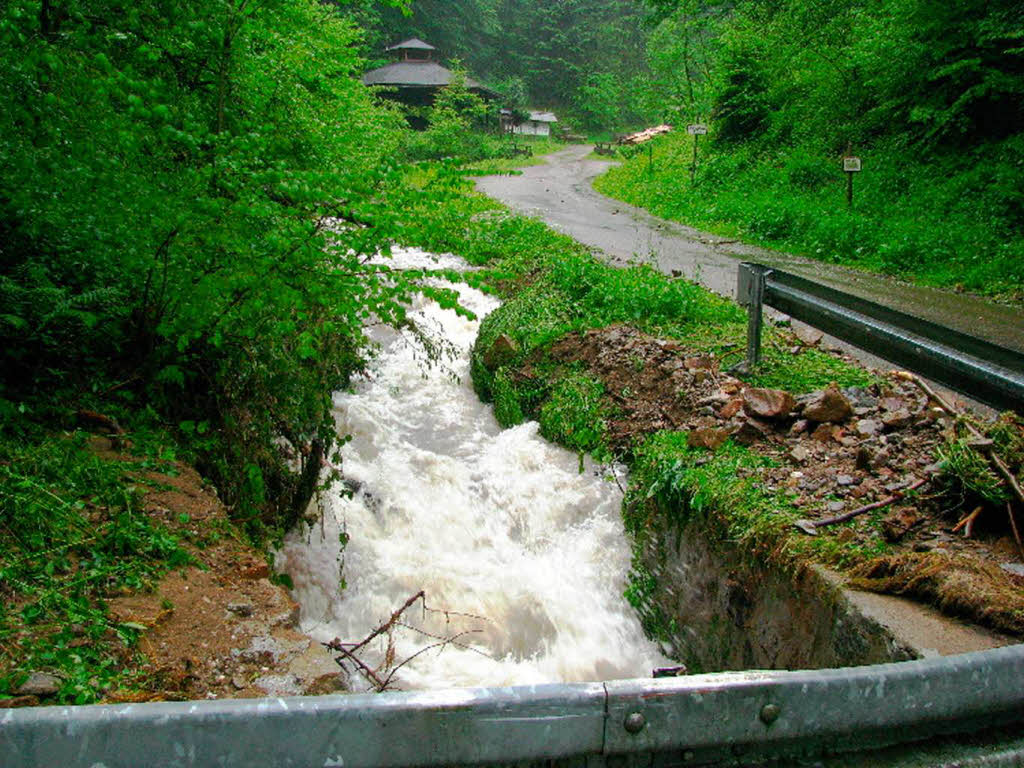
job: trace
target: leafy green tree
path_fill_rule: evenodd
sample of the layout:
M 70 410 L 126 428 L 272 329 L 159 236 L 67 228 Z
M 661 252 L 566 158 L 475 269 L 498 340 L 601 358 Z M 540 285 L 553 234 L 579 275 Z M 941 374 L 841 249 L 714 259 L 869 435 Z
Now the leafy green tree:
M 707 119 L 711 111 L 714 93 L 718 48 L 717 33 L 723 11 L 721 7 L 696 0 L 684 0 L 670 13 L 666 11 L 661 21 L 652 30 L 647 42 L 647 56 L 651 71 L 650 91 L 655 100 L 653 107 L 664 119 L 694 121 Z
M 375 103 L 356 79 L 364 65 L 353 50 L 362 33 L 316 0 L 222 0 L 214 5 L 196 0 L 70 0 L 60 3 L 11 0 L 0 13 L 0 157 L 5 171 L 0 184 L 0 412 L 58 419 L 79 407 L 109 407 L 130 418 L 145 408 L 181 431 L 204 472 L 217 481 L 244 520 L 298 513 L 319 475 L 321 457 L 335 438 L 330 396 L 361 365 L 362 323 L 371 316 L 393 323 L 406 322 L 403 301 L 422 287 L 366 257 L 387 247 L 394 228 L 392 216 L 373 201 L 396 174 L 391 161 L 400 141 L 399 118 Z M 304 470 L 294 473 L 288 456 L 299 458 Z
M 580 87 L 576 101 L 576 105 L 584 125 L 594 128 L 611 130 L 617 128 L 622 122 L 627 110 L 624 100 L 626 93 L 625 85 L 612 73 L 591 74 Z

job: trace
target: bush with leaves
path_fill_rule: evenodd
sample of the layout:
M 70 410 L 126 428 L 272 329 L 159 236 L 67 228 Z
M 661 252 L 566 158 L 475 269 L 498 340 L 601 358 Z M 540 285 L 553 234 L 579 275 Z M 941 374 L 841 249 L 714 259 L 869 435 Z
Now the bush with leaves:
M 357 79 L 363 64 L 353 50 L 361 32 L 316 0 L 230 0 L 226 3 L 84 0 L 56 3 L 13 0 L 0 11 L 0 258 L 0 412 L 11 429 L 29 415 L 46 424 L 64 422 L 78 407 L 105 409 L 131 424 L 144 409 L 173 427 L 244 520 L 284 521 L 300 509 L 334 436 L 329 397 L 360 366 L 364 321 L 405 322 L 404 302 L 420 289 L 414 278 L 394 272 L 366 256 L 386 249 L 394 228 L 392 216 L 374 199 L 399 176 L 390 162 L 401 138 L 399 117 L 376 104 Z M 282 437 L 307 470 L 292 472 Z

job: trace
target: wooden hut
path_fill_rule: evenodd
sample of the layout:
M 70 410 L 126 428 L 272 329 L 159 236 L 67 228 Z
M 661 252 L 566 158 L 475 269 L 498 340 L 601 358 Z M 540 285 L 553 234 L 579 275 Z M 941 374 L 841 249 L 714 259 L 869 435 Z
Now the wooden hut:
M 396 61 L 368 72 L 362 78 L 362 82 L 369 86 L 386 86 L 391 90 L 383 95 L 411 106 L 428 106 L 432 104 L 439 90 L 452 82 L 454 73 L 436 61 L 437 48 L 415 37 L 385 49 Z M 467 77 L 466 88 L 487 100 L 493 100 L 499 96 L 496 92 Z

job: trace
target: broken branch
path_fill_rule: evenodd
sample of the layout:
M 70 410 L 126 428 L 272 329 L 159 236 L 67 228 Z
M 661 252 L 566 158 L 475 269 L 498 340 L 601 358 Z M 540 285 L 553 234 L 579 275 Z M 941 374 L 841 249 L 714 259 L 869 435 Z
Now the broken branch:
M 924 478 L 899 491 L 895 491 L 892 495 L 886 498 L 834 517 L 816 521 L 806 520 L 799 520 L 794 522 L 795 527 L 810 535 L 816 535 L 816 529 L 844 522 L 871 511 L 885 507 L 902 498 L 907 494 L 920 488 L 929 482 L 931 478 Z
M 964 535 L 967 539 L 971 537 L 974 522 L 983 510 L 983 506 L 978 506 L 968 515 L 963 518 L 952 530 L 953 534 L 962 529 L 964 530 Z
M 1024 490 L 1001 457 L 995 453 L 993 443 L 979 430 L 971 422 L 964 420 L 965 425 L 975 439 L 970 445 L 988 458 L 1020 501 L 1024 504 Z M 905 371 L 899 371 L 894 374 L 897 378 L 914 383 L 918 387 L 944 411 L 955 418 L 961 418 L 963 414 L 947 402 L 930 386 L 915 374 Z
M 337 638 L 328 643 L 321 643 L 325 647 L 342 655 L 335 657 L 336 663 L 345 670 L 345 661 L 351 661 L 377 692 L 386 691 L 397 671 L 428 650 L 452 645 L 465 650 L 469 650 L 490 658 L 489 654 L 460 641 L 465 636 L 480 632 L 480 630 L 469 630 L 448 636 L 434 634 L 401 621 L 403 614 L 420 600 L 425 619 L 427 612 L 444 615 L 447 623 L 453 615 L 487 622 L 487 618 L 445 610 L 430 609 L 426 604 L 425 592 L 421 590 L 410 598 L 387 619 L 362 640 L 356 643 L 346 643 Z M 398 626 L 439 641 L 420 650 L 396 665 L 395 660 L 393 631 Z M 383 660 L 376 670 L 372 668 L 355 654 L 381 635 L 387 636 L 388 646 Z

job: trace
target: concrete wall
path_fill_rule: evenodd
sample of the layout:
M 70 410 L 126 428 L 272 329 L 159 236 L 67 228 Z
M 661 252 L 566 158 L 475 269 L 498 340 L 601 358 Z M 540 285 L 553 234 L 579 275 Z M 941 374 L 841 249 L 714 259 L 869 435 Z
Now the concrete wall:
M 756 669 L 814 669 L 882 663 L 917 658 L 915 651 L 894 638 L 892 633 L 870 618 L 866 618 L 824 574 L 808 567 L 795 574 L 767 564 L 752 565 L 734 542 L 711 545 L 698 523 L 690 523 L 680 530 L 650 531 L 639 558 L 644 568 L 653 575 L 656 583 L 640 613 L 662 627 L 672 655 L 686 664 L 690 672 Z

